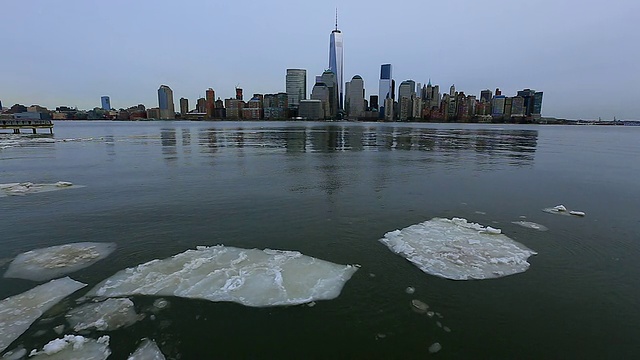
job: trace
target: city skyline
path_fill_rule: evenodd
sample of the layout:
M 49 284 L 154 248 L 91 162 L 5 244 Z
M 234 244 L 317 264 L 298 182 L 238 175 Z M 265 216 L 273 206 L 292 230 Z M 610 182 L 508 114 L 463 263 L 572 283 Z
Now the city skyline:
M 308 75 L 321 74 L 327 65 L 326 36 L 333 26 L 335 8 L 320 4 L 305 4 L 303 8 L 291 1 L 281 1 L 281 11 L 267 9 L 256 14 L 242 10 L 247 6 L 193 2 L 183 5 L 166 2 L 110 2 L 110 13 L 96 14 L 91 4 L 71 2 L 53 4 L 36 0 L 26 3 L 10 0 L 3 4 L 7 15 L 29 13 L 32 25 L 25 29 L 18 16 L 8 16 L 0 25 L 0 46 L 14 50 L 0 62 L 3 71 L 0 98 L 4 106 L 32 102 L 51 108 L 62 105 L 88 109 L 101 105 L 95 100 L 107 94 L 114 108 L 124 108 L 140 103 L 150 105 L 158 103 L 155 91 L 161 83 L 169 85 L 177 96 L 196 101 L 211 86 L 222 99 L 232 97 L 236 84 L 245 89 L 247 94 L 285 92 L 284 74 L 288 68 L 306 69 Z M 340 27 L 348 42 L 344 55 L 344 80 L 359 74 L 365 81 L 366 98 L 377 93 L 376 85 L 381 64 L 392 63 L 396 85 L 408 78 L 423 83 L 429 79 L 446 89 L 452 83 L 469 94 L 480 94 L 480 90 L 500 88 L 506 93 L 513 94 L 525 87 L 545 90 L 544 115 L 569 118 L 640 118 L 640 105 L 635 100 L 635 85 L 640 79 L 637 69 L 640 52 L 635 45 L 639 36 L 633 28 L 633 15 L 640 5 L 632 1 L 619 1 L 614 4 L 563 4 L 547 1 L 521 5 L 491 0 L 481 3 L 462 1 L 455 4 L 408 2 L 392 7 L 381 1 L 339 3 Z M 268 40 L 246 43 L 260 33 L 284 40 L 278 49 Z M 383 29 L 373 20 L 381 8 L 391 24 Z M 219 14 L 220 20 L 210 24 L 204 15 L 208 11 Z M 159 22 L 141 23 L 136 14 L 157 18 Z M 72 13 L 74 20 L 61 23 L 57 19 Z M 310 94 L 313 81 L 308 81 L 306 92 Z M 157 25 L 163 21 L 171 25 L 161 29 Z M 234 30 L 234 39 L 225 34 Z M 249 8 L 258 2 L 248 1 Z M 203 41 L 209 35 L 214 41 Z

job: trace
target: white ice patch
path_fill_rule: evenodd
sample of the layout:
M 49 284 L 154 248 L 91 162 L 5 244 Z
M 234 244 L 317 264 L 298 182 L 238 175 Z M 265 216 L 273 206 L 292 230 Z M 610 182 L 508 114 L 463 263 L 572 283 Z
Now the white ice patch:
M 526 260 L 536 252 L 502 234 L 499 230 L 468 222 L 464 219 L 456 218 L 451 219 L 433 218 L 431 220 L 387 233 L 380 241 L 396 253 L 404 257 L 426 273 L 450 279 L 459 280 L 497 278 L 526 271 L 530 265 Z
M 46 192 L 67 189 L 85 187 L 81 185 L 73 185 L 72 183 L 64 181 L 59 181 L 55 183 L 49 183 L 35 184 L 30 182 L 18 183 L 12 183 L 0 184 L 0 197 L 10 196 L 14 196 L 16 195 L 20 196 L 29 194 Z
M 87 295 L 112 297 L 138 295 L 175 296 L 189 298 L 198 298 L 213 301 L 229 301 L 255 307 L 302 304 L 317 300 L 335 299 L 339 295 L 342 288 L 357 269 L 355 266 L 336 264 L 304 255 L 294 251 L 246 249 L 218 245 L 213 247 L 199 247 L 195 250 L 189 250 L 164 260 L 154 260 L 119 272 L 94 287 Z
M 146 339 L 144 339 L 141 345 L 137 348 L 135 352 L 129 356 L 127 360 L 165 360 L 164 356 L 154 341 Z
M 125 298 L 119 299 L 108 299 L 102 302 L 86 304 L 67 312 L 66 319 L 76 332 L 87 329 L 95 329 L 99 331 L 110 331 L 129 326 L 141 319 L 140 315 L 135 312 L 134 303 L 129 299 Z
M 563 205 L 557 205 L 557 206 L 550 208 L 546 208 L 542 210 L 545 212 L 553 214 L 566 215 L 568 216 L 571 215 L 582 217 L 583 217 L 587 214 L 581 211 L 569 210 Z
M 18 278 L 39 281 L 44 281 L 85 268 L 106 257 L 114 251 L 116 247 L 115 243 L 80 242 L 70 244 L 55 246 L 33 250 L 18 255 L 11 263 L 4 275 L 7 278 Z
M 540 231 L 546 231 L 549 229 L 543 225 L 532 222 L 524 221 L 514 221 L 512 223 L 523 227 Z
M 66 277 L 65 278 L 53 280 L 47 283 L 38 286 L 21 294 L 10 297 L 0 301 L 0 352 L 4 350 L 16 339 L 29 328 L 31 324 L 45 312 L 64 298 L 87 285 Z
M 109 336 L 103 336 L 96 340 L 75 335 L 65 335 L 63 338 L 55 339 L 46 344 L 41 351 L 33 350 L 29 355 L 29 359 L 68 360 L 105 360 L 111 353 L 109 346 Z

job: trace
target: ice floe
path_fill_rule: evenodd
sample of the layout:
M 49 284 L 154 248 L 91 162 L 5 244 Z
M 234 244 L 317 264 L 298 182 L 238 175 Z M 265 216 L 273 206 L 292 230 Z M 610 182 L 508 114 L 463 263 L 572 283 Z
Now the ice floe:
M 587 214 L 581 211 L 569 210 L 563 205 L 556 205 L 558 206 L 543 209 L 544 212 L 551 213 L 551 214 L 568 215 L 566 216 L 572 215 L 576 216 L 583 217 Z
M 142 316 L 137 314 L 134 308 L 134 304 L 130 299 L 124 298 L 111 298 L 102 302 L 85 304 L 77 308 L 73 309 L 66 314 L 66 319 L 76 332 L 92 328 L 101 331 L 110 331 L 129 326 L 140 320 Z
M 19 347 L 19 348 L 6 352 L 2 357 L 3 360 L 19 360 L 24 358 L 27 354 L 27 350 L 23 347 Z
M 4 275 L 7 278 L 18 278 L 39 281 L 47 280 L 85 268 L 106 257 L 116 249 L 116 243 L 80 242 L 32 250 L 19 255 L 12 261 Z
M 155 342 L 151 340 L 144 339 L 141 345 L 136 349 L 134 353 L 129 356 L 127 360 L 165 360 L 165 357 L 160 350 Z
M 53 340 L 46 344 L 41 351 L 32 350 L 29 355 L 29 359 L 37 360 L 41 359 L 56 360 L 102 360 L 107 359 L 111 353 L 109 346 L 109 336 L 105 335 L 96 340 L 76 335 L 65 335 L 64 337 Z
M 529 267 L 528 257 L 536 254 L 534 251 L 502 234 L 500 230 L 469 222 L 465 219 L 457 218 L 449 219 L 437 218 L 431 220 L 387 233 L 380 241 L 392 251 L 404 257 L 426 273 L 450 279 L 459 280 L 496 278 L 526 271 Z
M 437 342 L 435 343 L 433 343 L 429 348 L 429 353 L 435 353 L 439 352 L 442 348 L 442 346 Z
M 4 350 L 16 339 L 29 328 L 31 324 L 45 312 L 64 298 L 87 285 L 66 277 L 54 280 L 38 286 L 21 294 L 10 297 L 0 301 L 0 352 Z
M 20 196 L 29 194 L 46 192 L 67 189 L 85 187 L 81 185 L 75 185 L 70 182 L 63 181 L 59 181 L 55 183 L 40 183 L 40 184 L 28 182 L 18 183 L 10 183 L 0 184 L 0 197 L 11 196 Z
M 426 313 L 429 308 L 429 306 L 425 303 L 419 300 L 415 299 L 414 298 L 411 302 L 411 306 L 414 311 L 418 313 Z
M 532 222 L 526 221 L 514 221 L 512 223 L 523 227 L 540 231 L 546 231 L 549 229 L 543 225 Z
M 255 307 L 302 304 L 317 300 L 335 299 L 340 293 L 344 285 L 357 270 L 357 266 L 336 264 L 304 255 L 294 251 L 246 249 L 218 245 L 211 247 L 199 247 L 194 250 L 189 250 L 164 260 L 154 260 L 119 272 L 94 287 L 87 295 L 111 297 L 139 295 L 173 296 L 204 299 L 212 301 L 229 301 Z

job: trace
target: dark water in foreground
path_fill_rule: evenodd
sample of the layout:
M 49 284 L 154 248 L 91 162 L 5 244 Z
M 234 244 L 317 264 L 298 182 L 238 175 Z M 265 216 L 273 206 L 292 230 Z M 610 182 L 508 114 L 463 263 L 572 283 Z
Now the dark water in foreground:
M 492 359 L 635 358 L 640 350 L 640 286 L 640 210 L 640 127 L 596 127 L 322 123 L 56 122 L 54 142 L 0 135 L 0 183 L 23 182 L 51 183 L 62 180 L 87 186 L 79 189 L 0 198 L 0 258 L 9 258 L 30 249 L 79 241 L 117 242 L 118 248 L 110 257 L 69 276 L 90 285 L 72 296 L 72 300 L 116 271 L 157 258 L 165 258 L 199 245 L 223 244 L 235 247 L 288 249 L 337 263 L 362 265 L 336 299 L 309 306 L 249 308 L 237 304 L 170 298 L 171 307 L 126 329 L 110 332 L 113 359 L 126 358 L 142 337 L 155 339 L 167 358 L 195 359 L 216 358 L 425 358 L 433 341 L 443 345 L 438 358 Z M 475 281 L 453 281 L 427 275 L 376 241 L 386 233 L 435 217 L 460 217 L 502 229 L 506 235 L 538 252 L 527 272 L 498 279 Z M 41 346 L 57 336 L 50 328 L 63 320 L 35 324 L 15 343 L 29 349 Z M 0 299 L 17 294 L 38 285 L 32 281 L 0 278 Z M 410 300 L 421 299 L 445 317 L 439 321 L 453 331 L 445 333 L 432 318 L 412 312 Z M 546 214 L 541 209 L 559 204 L 588 213 L 584 218 Z M 511 224 L 522 217 L 550 228 L 543 233 Z M 152 297 L 133 297 L 141 310 L 156 299 Z M 67 300 L 55 311 L 59 314 L 74 303 Z M 417 288 L 414 295 L 404 293 L 407 285 Z

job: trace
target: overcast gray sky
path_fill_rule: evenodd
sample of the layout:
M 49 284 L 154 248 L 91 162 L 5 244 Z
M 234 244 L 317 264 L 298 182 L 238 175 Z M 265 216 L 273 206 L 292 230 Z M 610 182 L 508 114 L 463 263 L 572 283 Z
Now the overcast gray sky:
M 335 7 L 339 8 L 339 26 L 344 35 L 345 81 L 358 73 L 365 80 L 366 96 L 377 93 L 380 64 L 391 62 L 397 85 L 406 78 L 425 83 L 430 79 L 445 91 L 454 83 L 457 90 L 476 95 L 483 89 L 500 87 L 505 95 L 514 95 L 517 90 L 529 88 L 544 92 L 543 115 L 569 118 L 640 119 L 640 0 L 580 1 L 554 0 L 518 1 L 480 0 L 435 1 L 415 0 L 388 1 L 376 0 L 325 1 L 279 0 L 268 1 L 166 0 L 0 0 L 0 99 L 4 106 L 39 104 L 52 108 L 63 105 L 91 108 L 100 105 L 100 96 L 109 94 L 113 108 L 120 108 L 142 103 L 149 107 L 157 105 L 157 88 L 163 83 L 173 88 L 176 105 L 180 97 L 188 97 L 191 108 L 208 87 L 214 88 L 217 97 L 232 97 L 236 84 L 243 88 L 246 98 L 253 93 L 284 92 L 286 68 L 307 68 L 309 91 L 315 79 L 328 65 L 329 36 L 334 24 Z

